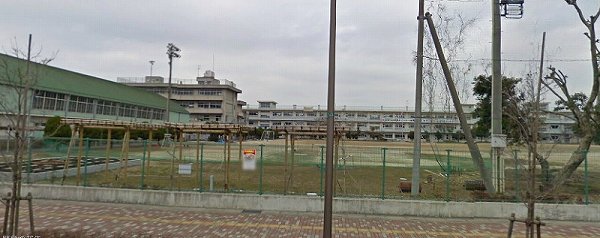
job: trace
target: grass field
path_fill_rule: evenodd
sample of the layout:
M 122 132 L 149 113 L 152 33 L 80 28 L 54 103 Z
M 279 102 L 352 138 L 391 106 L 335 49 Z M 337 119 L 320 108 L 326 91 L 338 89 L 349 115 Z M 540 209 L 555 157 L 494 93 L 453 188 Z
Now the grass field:
M 180 148 L 162 148 L 155 145 L 151 148 L 150 167 L 136 167 L 128 168 L 126 176 L 123 171 L 116 170 L 87 175 L 87 185 L 96 186 L 178 190 L 208 191 L 210 176 L 214 178 L 214 191 L 223 191 L 227 166 L 225 153 L 226 149 L 225 144 L 203 143 L 198 158 L 195 143 L 191 142 Z M 285 159 L 284 140 L 252 141 L 243 142 L 242 149 L 257 149 L 257 158 L 260 162 L 260 145 L 264 145 L 262 157 L 263 165 L 261 184 L 260 163 L 256 171 L 242 171 L 239 156 L 239 144 L 232 144 L 230 162 L 228 192 L 236 192 L 288 194 L 322 193 L 322 177 L 321 163 L 324 141 L 306 140 L 297 140 L 293 154 L 289 148 L 287 163 Z M 411 143 L 399 142 L 343 141 L 337 149 L 336 184 L 336 196 L 363 197 L 408 198 L 408 194 L 399 191 L 398 184 L 411 178 L 413 150 Z M 448 198 L 452 200 L 470 201 L 486 199 L 518 200 L 524 190 L 526 153 L 519 151 L 516 161 L 512 149 L 508 147 L 504 156 L 506 162 L 506 194 L 496 198 L 490 198 L 465 190 L 464 185 L 465 181 L 478 179 L 479 175 L 471 160 L 465 144 L 453 143 L 423 143 L 421 167 L 422 181 L 422 198 L 439 200 Z M 547 199 L 573 203 L 584 200 L 584 175 L 581 167 L 556 195 Z M 600 164 L 598 160 L 600 148 L 594 145 L 589 154 L 588 182 L 591 202 L 600 203 Z M 569 158 L 570 152 L 576 149 L 576 145 L 542 145 L 541 150 L 549 154 L 552 168 L 557 169 Z M 177 175 L 178 164 L 193 164 L 193 171 L 191 175 Z M 141 159 L 144 150 L 140 145 L 131 149 L 129 157 Z M 488 158 L 486 164 L 489 168 L 489 144 L 479 144 L 484 158 Z M 85 152 L 91 156 L 104 156 L 106 152 L 100 147 Z M 450 160 L 450 177 L 447 184 L 445 173 L 448 157 Z M 110 151 L 111 156 L 119 156 L 120 148 L 114 148 Z M 70 178 L 65 182 L 75 184 L 75 178 Z M 202 172 L 197 162 L 202 159 Z M 519 171 L 515 170 L 515 164 L 520 164 Z M 386 159 L 384 167 L 383 160 L 384 150 Z M 451 150 L 449 156 L 446 150 Z

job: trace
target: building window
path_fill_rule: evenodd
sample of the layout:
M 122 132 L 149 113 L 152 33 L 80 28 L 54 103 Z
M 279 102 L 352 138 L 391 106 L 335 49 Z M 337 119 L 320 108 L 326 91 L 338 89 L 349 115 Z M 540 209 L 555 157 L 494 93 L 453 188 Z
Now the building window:
M 198 92 L 199 95 L 218 96 L 223 94 L 222 93 L 220 89 L 200 89 Z
M 174 94 L 179 95 L 193 95 L 193 90 L 191 89 L 175 89 L 174 92 Z
M 68 111 L 72 112 L 85 113 L 93 113 L 93 105 L 94 103 L 92 98 L 90 98 L 78 96 L 71 95 L 70 98 Z
M 217 109 L 222 108 L 221 102 L 219 101 L 199 101 L 198 104 L 198 108 L 213 109 Z
M 166 94 L 167 92 L 167 90 L 162 88 L 146 88 L 146 91 L 158 94 Z
M 33 101 L 33 109 L 53 110 L 60 111 L 64 110 L 65 102 L 65 94 L 37 90 L 35 93 Z
M 179 101 L 180 106 L 181 106 L 185 108 L 194 108 L 195 106 L 195 101 Z
M 117 103 L 103 100 L 98 100 L 96 112 L 97 114 L 106 115 L 116 115 Z
M 559 127 L 559 125 L 552 124 L 554 125 L 550 125 L 551 129 L 558 129 Z

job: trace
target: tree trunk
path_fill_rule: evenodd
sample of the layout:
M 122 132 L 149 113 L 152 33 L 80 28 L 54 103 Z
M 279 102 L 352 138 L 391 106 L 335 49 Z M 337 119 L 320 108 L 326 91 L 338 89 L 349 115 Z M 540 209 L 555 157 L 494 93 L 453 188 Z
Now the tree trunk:
M 562 185 L 567 179 L 571 177 L 573 173 L 578 167 L 585 159 L 589 150 L 592 141 L 593 135 L 594 130 L 586 130 L 587 132 L 582 138 L 578 146 L 577 150 L 572 153 L 570 158 L 568 162 L 564 165 L 560 172 L 556 175 L 552 181 L 552 185 L 553 189 L 555 189 Z
M 538 153 L 537 153 L 536 157 L 535 155 L 537 161 L 541 168 L 542 182 L 544 189 L 548 188 L 550 184 L 551 180 L 550 175 L 550 168 L 548 160 L 542 155 Z

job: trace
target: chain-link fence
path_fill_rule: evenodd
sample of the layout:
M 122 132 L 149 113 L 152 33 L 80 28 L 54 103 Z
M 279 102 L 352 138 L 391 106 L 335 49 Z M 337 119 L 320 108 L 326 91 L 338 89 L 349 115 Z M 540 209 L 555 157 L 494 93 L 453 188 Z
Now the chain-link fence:
M 111 140 L 50 138 L 42 141 L 33 141 L 23 164 L 24 182 L 35 183 L 123 188 L 208 192 L 220 192 L 322 196 L 324 192 L 325 170 L 325 152 L 324 141 L 297 142 L 286 145 L 279 140 L 266 142 L 261 141 L 225 142 L 190 141 L 166 143 L 162 141 L 132 140 L 124 144 L 122 140 Z M 434 146 L 422 151 L 420 172 L 421 178 L 419 199 L 455 201 L 522 201 L 532 192 L 541 202 L 556 203 L 600 203 L 600 165 L 597 153 L 552 152 L 544 154 L 545 161 L 537 161 L 535 183 L 532 190 L 529 168 L 530 158 L 526 151 L 506 150 L 502 156 L 505 179 L 498 182 L 504 185 L 504 193 L 491 195 L 486 193 L 478 168 L 474 165 L 469 152 L 464 149 L 439 149 Z M 410 194 L 413 160 L 413 148 L 407 147 L 381 146 L 348 144 L 340 143 L 334 151 L 334 177 L 335 197 L 363 197 L 385 199 L 414 199 Z M 572 156 L 580 156 L 585 159 L 568 177 L 560 187 L 554 188 L 552 182 Z M 490 170 L 492 165 L 489 151 L 482 151 L 485 167 Z M 10 173 L 9 166 L 0 166 L 0 173 Z

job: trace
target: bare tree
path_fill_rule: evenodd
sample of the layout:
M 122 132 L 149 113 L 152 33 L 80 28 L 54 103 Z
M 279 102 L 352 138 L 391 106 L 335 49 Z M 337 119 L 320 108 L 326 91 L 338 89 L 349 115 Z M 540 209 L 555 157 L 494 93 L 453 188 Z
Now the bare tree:
M 449 13 L 448 7 L 441 2 L 436 3 L 432 2 L 428 7 L 428 11 L 433 13 L 432 16 L 436 16 L 435 22 L 444 52 L 459 94 L 461 102 L 467 101 L 471 95 L 471 82 L 468 76 L 473 66 L 471 62 L 467 61 L 458 61 L 460 57 L 466 57 L 461 53 L 465 51 L 465 40 L 469 31 L 479 19 L 466 17 L 460 12 Z M 452 101 L 444 80 L 444 76 L 436 55 L 434 43 L 429 36 L 426 36 L 424 50 L 425 59 L 424 66 L 424 78 L 423 86 L 426 88 L 425 99 L 431 112 L 434 105 L 444 105 L 445 108 L 452 108 Z M 438 92 L 444 92 L 440 102 L 440 97 Z M 429 34 L 427 30 L 424 34 Z
M 432 2 L 428 7 L 428 12 L 434 12 L 436 28 L 438 32 L 447 60 L 449 66 L 459 94 L 461 102 L 467 101 L 471 95 L 471 85 L 469 74 L 472 68 L 472 64 L 467 61 L 457 61 L 459 57 L 465 57 L 461 53 L 465 51 L 465 40 L 469 31 L 477 21 L 477 18 L 465 18 L 461 12 L 450 13 L 445 4 L 441 2 L 436 3 Z M 425 89 L 425 101 L 431 118 L 436 107 L 441 105 L 443 110 L 449 112 L 452 107 L 452 101 L 449 90 L 446 86 L 444 76 L 436 54 L 434 43 L 429 35 L 429 31 L 426 30 L 424 50 L 424 75 L 423 86 Z M 436 132 L 435 125 L 432 121 L 429 129 L 432 134 Z M 443 131 L 446 132 L 455 132 L 453 131 Z
M 5 217 L 5 221 L 8 220 L 8 229 L 2 232 L 8 235 L 14 235 L 18 234 L 19 203 L 23 196 L 21 196 L 22 172 L 24 157 L 29 145 L 28 141 L 31 135 L 31 127 L 29 124 L 31 105 L 32 92 L 40 77 L 40 69 L 51 61 L 54 58 L 41 58 L 41 49 L 32 54 L 31 49 L 31 34 L 27 51 L 22 50 L 15 41 L 9 50 L 0 62 L 0 89 L 2 92 L 0 95 L 0 114 L 10 130 L 7 130 L 9 140 L 13 141 L 14 146 L 12 150 L 5 153 L 0 151 L 0 156 L 5 163 L 8 163 L 11 170 L 12 178 L 11 194 L 8 198 L 8 217 Z
M 584 33 L 588 40 L 590 49 L 590 57 L 593 73 L 591 90 L 589 94 L 578 92 L 574 93 L 569 91 L 568 86 L 568 77 L 560 70 L 554 67 L 549 68 L 550 72 L 542 83 L 549 89 L 552 94 L 558 98 L 556 110 L 567 110 L 571 113 L 570 118 L 576 122 L 577 129 L 580 139 L 577 150 L 572 153 L 570 158 L 552 180 L 552 185 L 555 188 L 563 184 L 573 173 L 585 159 L 586 153 L 581 153 L 588 151 L 595 135 L 599 132 L 600 126 L 600 102 L 599 98 L 600 84 L 600 51 L 598 47 L 599 41 L 596 35 L 595 25 L 600 15 L 600 8 L 592 15 L 586 18 L 582 10 L 579 6 L 576 0 L 565 0 L 565 2 L 577 12 L 580 20 L 586 28 L 587 32 Z

